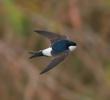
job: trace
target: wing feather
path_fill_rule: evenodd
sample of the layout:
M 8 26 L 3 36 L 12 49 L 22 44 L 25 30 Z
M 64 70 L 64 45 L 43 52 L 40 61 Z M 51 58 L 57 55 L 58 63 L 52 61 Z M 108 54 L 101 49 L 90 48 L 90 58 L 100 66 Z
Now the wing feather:
M 57 66 L 55 65 L 58 65 L 60 63 L 68 56 L 69 52 L 68 50 L 55 57 L 54 58 L 51 62 L 40 74 L 42 74 L 50 70 L 55 67 Z
M 40 30 L 36 30 L 35 32 L 37 32 L 37 33 L 42 35 L 48 38 L 51 42 L 51 44 L 53 44 L 58 41 L 61 40 L 67 40 L 67 37 L 63 35 L 57 34 L 53 32 L 44 31 Z

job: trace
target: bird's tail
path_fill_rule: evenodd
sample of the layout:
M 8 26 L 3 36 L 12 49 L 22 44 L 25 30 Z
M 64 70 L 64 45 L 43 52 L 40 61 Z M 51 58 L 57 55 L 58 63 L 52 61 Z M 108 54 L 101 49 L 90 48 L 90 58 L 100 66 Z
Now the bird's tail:
M 30 52 L 28 53 L 32 55 L 29 57 L 31 59 L 36 57 L 43 56 L 42 51 L 38 51 L 40 52 Z

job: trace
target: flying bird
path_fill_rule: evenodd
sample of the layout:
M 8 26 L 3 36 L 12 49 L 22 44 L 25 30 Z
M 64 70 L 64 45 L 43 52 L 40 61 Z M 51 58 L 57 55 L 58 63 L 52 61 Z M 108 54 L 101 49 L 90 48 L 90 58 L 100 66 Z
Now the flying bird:
M 47 48 L 39 51 L 37 52 L 30 52 L 28 53 L 32 54 L 29 58 L 31 59 L 37 57 L 45 56 L 47 57 L 51 57 L 52 55 L 53 59 L 50 63 L 40 74 L 42 74 L 50 70 L 55 67 L 65 59 L 70 53 L 72 51 L 76 49 L 77 45 L 75 42 L 68 40 L 66 36 L 54 33 L 54 32 L 43 31 L 41 30 L 36 30 L 35 32 L 41 35 L 46 37 L 50 40 L 51 44 L 50 47 Z

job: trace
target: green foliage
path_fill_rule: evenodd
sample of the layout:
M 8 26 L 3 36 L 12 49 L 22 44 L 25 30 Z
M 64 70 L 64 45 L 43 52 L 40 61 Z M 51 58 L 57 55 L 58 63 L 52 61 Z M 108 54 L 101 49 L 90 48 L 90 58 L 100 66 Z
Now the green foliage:
M 110 60 L 106 65 L 105 72 L 106 70 L 107 79 L 110 84 Z
M 11 26 L 11 28 L 12 28 L 14 32 L 12 33 L 16 33 L 19 34 L 23 36 L 25 36 L 29 35 L 29 33 L 30 21 L 29 21 L 27 16 L 25 16 L 25 13 L 21 12 L 18 8 L 13 0 L 4 0 L 3 3 L 4 7 L 6 11 L 7 17 L 6 15 L 6 19 L 7 21 L 9 26 Z

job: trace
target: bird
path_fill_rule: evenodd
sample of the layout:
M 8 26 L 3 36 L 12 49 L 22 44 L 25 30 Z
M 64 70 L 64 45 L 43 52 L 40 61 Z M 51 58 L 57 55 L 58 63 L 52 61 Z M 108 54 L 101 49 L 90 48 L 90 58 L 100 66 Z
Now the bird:
M 28 52 L 32 55 L 28 58 L 32 59 L 32 58 L 45 56 L 46 57 L 53 57 L 52 61 L 51 61 L 47 67 L 42 71 L 41 72 L 40 74 L 43 74 L 47 72 L 58 65 L 59 64 L 64 60 L 65 60 L 65 58 L 69 55 L 71 51 L 75 50 L 77 46 L 77 43 L 72 41 L 67 38 L 67 36 L 58 34 L 58 33 L 51 32 L 42 30 L 36 30 L 33 32 L 37 32 L 36 33 L 45 37 L 49 39 L 51 44 L 48 48 L 42 50 L 35 52 L 37 51 L 33 52 L 35 51 Z

